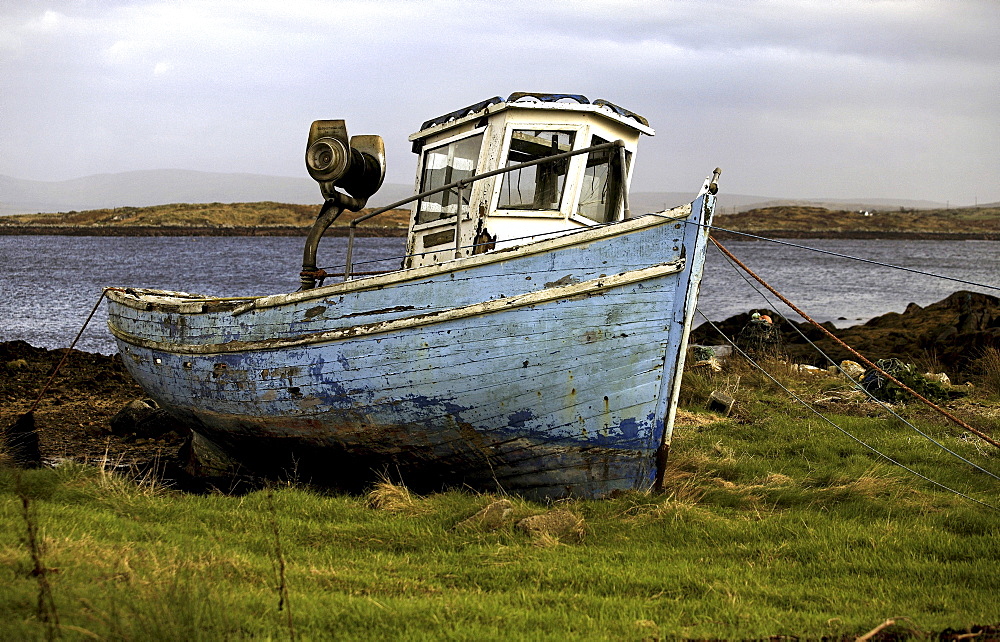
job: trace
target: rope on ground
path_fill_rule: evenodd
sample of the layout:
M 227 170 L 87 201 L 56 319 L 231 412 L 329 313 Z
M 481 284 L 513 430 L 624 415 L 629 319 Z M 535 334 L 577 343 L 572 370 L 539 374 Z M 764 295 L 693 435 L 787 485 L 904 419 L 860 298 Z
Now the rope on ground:
M 882 458 L 910 473 L 946 491 L 973 502 L 994 510 L 1000 511 L 1000 508 L 972 497 L 932 479 L 910 468 L 904 464 L 888 456 L 848 431 L 821 413 L 784 385 L 755 361 L 744 351 L 698 308 L 698 313 L 749 363 L 763 374 L 792 398 L 822 420 L 832 426 L 843 434 Z
M 859 359 L 869 367 L 873 369 L 901 388 L 957 425 L 978 436 L 995 447 L 1000 448 L 1000 444 L 989 436 L 966 423 L 948 411 L 918 393 L 869 360 L 833 334 L 829 330 L 813 319 L 776 290 L 737 258 L 714 238 L 710 236 L 710 240 L 730 259 L 804 319 L 819 329 L 826 335 Z

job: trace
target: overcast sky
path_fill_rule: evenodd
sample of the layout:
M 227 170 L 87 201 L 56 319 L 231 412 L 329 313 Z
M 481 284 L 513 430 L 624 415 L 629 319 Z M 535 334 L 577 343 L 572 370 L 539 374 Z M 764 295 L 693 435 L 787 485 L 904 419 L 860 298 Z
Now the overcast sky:
M 405 138 L 425 120 L 493 96 L 522 91 L 577 93 L 610 100 L 647 117 L 657 134 L 640 142 L 633 190 L 692 191 L 716 165 L 723 167 L 721 189 L 728 192 L 791 198 L 910 198 L 964 204 L 1000 201 L 1000 3 L 996 0 L 771 1 L 725 0 L 647 2 L 478 0 L 329 2 L 304 0 L 52 1 L 0 0 L 0 174 L 26 179 L 61 180 L 99 173 L 168 168 L 306 177 L 302 158 L 309 125 L 316 118 L 346 118 L 350 134 L 380 133 L 387 143 L 389 182 L 411 183 L 415 159 Z

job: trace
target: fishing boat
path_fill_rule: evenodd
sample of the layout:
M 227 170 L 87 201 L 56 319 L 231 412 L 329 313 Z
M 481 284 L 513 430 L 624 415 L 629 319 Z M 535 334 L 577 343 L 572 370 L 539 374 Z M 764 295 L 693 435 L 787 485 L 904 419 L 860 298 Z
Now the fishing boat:
M 505 99 L 493 98 L 425 122 L 409 139 L 418 158 L 415 196 L 352 219 L 344 267 L 332 273 L 317 267 L 317 249 L 324 232 L 345 210 L 359 212 L 383 183 L 385 148 L 379 136 L 349 136 L 343 120 L 315 121 L 307 140 L 306 165 L 325 199 L 306 241 L 298 291 L 238 299 L 134 288 L 108 287 L 109 324 L 128 370 L 152 399 L 192 429 L 192 445 L 237 462 L 246 471 L 269 474 L 280 471 L 345 487 L 358 487 L 384 475 L 418 489 L 457 487 L 510 492 L 536 499 L 606 496 L 617 491 L 652 488 L 660 482 L 669 448 L 688 336 L 697 299 L 719 170 L 708 177 L 690 204 L 638 217 L 630 211 L 628 190 L 639 137 L 655 133 L 644 118 L 607 101 L 566 94 L 515 93 Z M 411 207 L 406 254 L 398 269 L 375 275 L 354 270 L 353 242 L 358 224 L 405 204 Z

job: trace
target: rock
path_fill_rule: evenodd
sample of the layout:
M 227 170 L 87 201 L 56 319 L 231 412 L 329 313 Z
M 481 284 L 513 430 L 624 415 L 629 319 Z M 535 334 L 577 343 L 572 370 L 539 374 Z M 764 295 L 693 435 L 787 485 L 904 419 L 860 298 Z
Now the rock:
M 110 430 L 112 434 L 119 436 L 133 436 L 137 438 L 159 438 L 170 432 L 184 433 L 184 429 L 174 417 L 164 410 L 152 399 L 138 399 L 133 401 L 120 410 L 110 421 Z
M 508 499 L 500 499 L 492 502 L 482 509 L 470 517 L 458 523 L 455 527 L 461 529 L 484 530 L 494 530 L 504 525 L 513 511 L 513 503 Z
M 843 360 L 840 364 L 840 368 L 844 375 L 854 380 L 859 381 L 863 376 L 865 372 L 865 368 L 855 361 L 849 360 Z
M 723 348 L 728 346 L 706 346 L 694 345 L 690 347 L 689 353 L 691 358 L 688 360 L 689 368 L 694 369 L 707 368 L 715 372 L 721 371 L 722 367 L 715 348 Z
M 924 377 L 933 382 L 939 383 L 945 386 L 952 386 L 951 381 L 946 373 L 925 373 Z
M 3 442 L 3 453 L 7 455 L 15 466 L 25 468 L 38 468 L 41 464 L 41 455 L 39 445 L 39 440 L 35 425 L 34 416 L 31 411 L 20 416 L 13 425 L 5 427 L 2 432 Z
M 707 405 L 707 409 L 713 412 L 719 413 L 725 416 L 729 415 L 734 404 L 734 399 L 729 395 L 721 391 L 716 390 L 711 393 Z
M 695 360 L 699 362 L 708 360 L 714 357 L 715 355 L 714 351 L 708 346 L 693 345 L 690 349 Z
M 960 290 L 940 301 L 925 306 L 909 305 L 903 313 L 890 312 L 861 324 L 839 329 L 824 323 L 838 337 L 874 362 L 886 358 L 896 358 L 908 363 L 919 363 L 932 353 L 940 366 L 954 378 L 972 373 L 977 358 L 985 349 L 1000 348 L 1000 297 Z M 791 327 L 792 323 L 831 358 L 838 362 L 855 356 L 809 323 L 797 323 L 789 321 L 775 324 L 781 334 L 781 349 L 794 362 L 825 366 L 826 360 Z M 718 343 L 722 341 L 717 330 L 706 323 L 693 330 L 690 339 L 693 344 Z M 715 325 L 732 338 L 750 321 L 750 314 L 740 314 Z
M 195 479 L 216 478 L 226 478 L 237 474 L 240 467 L 229 455 L 212 442 L 198 433 L 192 431 L 178 453 L 177 458 L 183 472 Z
M 532 535 L 561 539 L 569 537 L 581 541 L 585 532 L 585 520 L 570 511 L 562 509 L 557 509 L 538 515 L 531 516 L 518 521 L 516 527 Z

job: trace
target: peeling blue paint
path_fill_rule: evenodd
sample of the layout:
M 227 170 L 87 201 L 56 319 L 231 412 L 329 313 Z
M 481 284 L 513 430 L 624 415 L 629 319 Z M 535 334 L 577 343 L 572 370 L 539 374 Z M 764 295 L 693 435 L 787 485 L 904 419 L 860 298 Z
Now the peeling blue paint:
M 230 353 L 200 355 L 140 347 L 119 339 L 126 366 L 152 398 L 189 421 L 203 436 L 237 450 L 260 451 L 264 443 L 304 449 L 330 470 L 356 470 L 354 462 L 476 486 L 500 485 L 506 490 L 541 496 L 600 496 L 616 489 L 647 488 L 656 475 L 655 453 L 669 432 L 666 420 L 684 341 L 680 328 L 689 299 L 685 289 L 693 267 L 686 264 L 684 271 L 587 295 L 380 334 L 306 344 L 287 349 L 251 349 Z M 316 298 L 234 315 L 224 312 L 181 314 L 131 308 L 111 301 L 110 323 L 121 331 L 153 341 L 195 344 L 272 340 L 402 318 L 416 297 L 432 312 L 481 302 L 497 291 L 512 296 L 538 291 L 567 277 L 581 281 L 676 260 L 668 240 L 674 232 L 664 224 L 601 239 L 567 252 L 535 255 L 432 276 L 381 289 L 348 291 L 337 298 L 337 314 L 305 314 L 317 308 Z M 683 243 L 700 242 L 696 225 Z
M 517 429 L 523 429 L 526 423 L 534 419 L 533 413 L 529 410 L 521 410 L 508 415 L 508 426 Z

